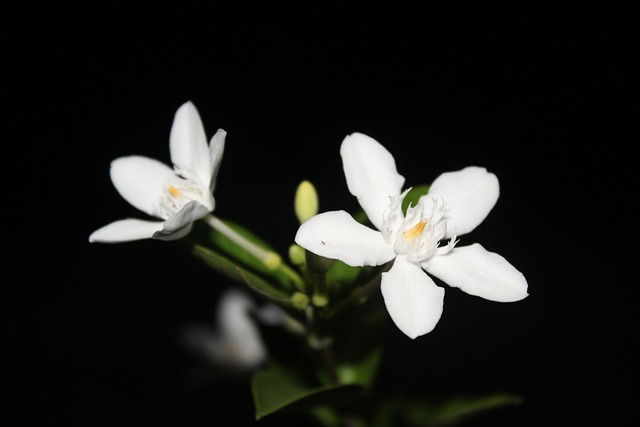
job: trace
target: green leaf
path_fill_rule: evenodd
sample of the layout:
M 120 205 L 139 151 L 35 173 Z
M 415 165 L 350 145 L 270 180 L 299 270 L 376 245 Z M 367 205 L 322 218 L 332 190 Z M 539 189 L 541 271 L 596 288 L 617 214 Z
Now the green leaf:
M 252 290 L 272 301 L 283 304 L 290 304 L 290 295 L 274 286 L 260 277 L 228 259 L 222 255 L 210 249 L 197 244 L 193 244 L 190 249 L 194 255 L 203 261 L 210 267 L 234 281 L 241 283 L 247 286 Z
M 383 352 L 384 338 L 384 332 L 388 324 L 388 313 L 384 307 L 381 294 L 378 292 L 363 304 L 351 308 L 342 312 L 333 319 L 334 325 L 334 332 L 333 349 L 335 356 L 338 378 L 341 383 L 359 384 L 365 387 L 371 387 L 377 375 Z
M 359 358 L 354 360 L 349 360 L 339 363 L 336 369 L 339 381 L 344 384 L 360 384 L 368 387 L 372 386 L 377 374 L 378 369 L 382 356 L 382 345 L 378 345 Z M 356 340 L 362 344 L 362 341 Z
M 446 399 L 412 398 L 398 396 L 390 398 L 378 406 L 374 418 L 373 427 L 448 427 L 459 424 L 490 410 L 509 405 L 519 405 L 522 401 L 522 397 L 506 393 L 494 393 L 478 396 L 461 395 Z
M 431 185 L 425 184 L 412 187 L 403 200 L 402 205 L 402 211 L 406 214 L 407 209 L 409 205 L 416 206 L 419 201 L 420 197 L 427 194 Z
M 412 419 L 416 421 L 421 420 L 428 420 L 428 423 L 415 425 L 434 426 L 451 425 L 488 410 L 507 405 L 516 405 L 522 403 L 522 397 L 504 393 L 497 393 L 483 396 L 462 396 L 454 397 L 434 405 L 430 408 L 427 406 L 417 405 L 411 408 L 407 415 Z
M 298 377 L 291 374 L 285 371 L 277 370 L 261 370 L 253 374 L 251 387 L 256 411 L 256 419 L 259 419 L 284 407 L 307 395 L 309 390 Z
M 270 368 L 254 372 L 251 385 L 255 408 L 255 416 L 257 420 L 279 411 L 295 411 L 314 410 L 327 407 L 335 409 L 339 409 L 346 404 L 353 404 L 360 401 L 366 393 L 362 387 L 350 384 L 342 385 L 310 386 L 302 376 L 292 371 L 285 370 L 281 368 Z

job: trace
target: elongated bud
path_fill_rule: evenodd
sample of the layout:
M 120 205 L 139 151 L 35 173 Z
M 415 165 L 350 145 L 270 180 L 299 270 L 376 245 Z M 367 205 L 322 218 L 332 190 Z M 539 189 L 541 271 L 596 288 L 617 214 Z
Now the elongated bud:
M 276 253 L 272 251 L 268 251 L 267 253 L 262 260 L 263 264 L 270 270 L 275 270 L 279 268 L 282 264 L 282 260 L 279 254 Z
M 294 205 L 294 209 L 300 225 L 318 213 L 319 202 L 317 193 L 315 187 L 307 180 L 303 180 L 298 186 L 295 194 Z
M 202 218 L 206 223 L 252 255 L 262 262 L 269 270 L 276 270 L 282 266 L 282 260 L 279 254 L 272 251 L 262 248 L 249 240 L 233 229 L 218 218 L 210 214 Z

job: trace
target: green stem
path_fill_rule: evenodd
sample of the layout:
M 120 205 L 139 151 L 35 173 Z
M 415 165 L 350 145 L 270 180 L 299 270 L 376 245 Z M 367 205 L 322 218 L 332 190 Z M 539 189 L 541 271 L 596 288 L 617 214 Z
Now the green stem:
M 336 364 L 332 348 L 332 344 L 330 343 L 322 348 L 320 351 L 323 359 L 324 365 L 332 382 L 335 384 L 339 384 L 339 379 L 338 377 Z
M 276 252 L 262 248 L 240 234 L 234 230 L 218 218 L 209 213 L 208 215 L 202 218 L 204 222 L 231 240 L 259 260 L 270 270 L 279 270 L 293 281 L 298 289 L 304 290 L 304 283 L 302 279 L 298 274 L 282 261 L 282 258 Z
M 285 263 L 281 263 L 278 269 L 293 281 L 297 289 L 305 293 L 306 288 L 303 280 L 299 274 L 298 274 Z
M 324 307 L 328 305 L 329 299 L 325 275 L 324 273 L 314 273 L 315 278 L 312 299 L 312 303 L 317 307 Z
M 307 334 L 308 343 L 311 348 L 319 353 L 322 363 L 329 378 L 332 383 L 338 384 L 339 380 L 337 372 L 337 366 L 333 350 L 333 337 L 329 335 L 324 335 L 322 320 L 322 316 L 318 316 L 314 307 L 309 306 L 307 310 L 308 336 Z
M 277 269 L 282 262 L 281 257 L 275 252 L 263 249 L 246 238 L 234 230 L 218 218 L 209 213 L 208 215 L 202 218 L 207 224 L 234 242 L 239 246 L 244 249 L 259 260 L 271 270 Z

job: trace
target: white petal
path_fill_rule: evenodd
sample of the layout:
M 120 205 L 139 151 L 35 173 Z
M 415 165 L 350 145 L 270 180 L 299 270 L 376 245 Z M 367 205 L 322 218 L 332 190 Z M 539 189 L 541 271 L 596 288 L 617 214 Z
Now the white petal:
M 122 157 L 112 161 L 110 169 L 110 175 L 114 186 L 121 196 L 132 205 L 141 211 L 146 213 L 151 216 L 160 217 L 157 207 L 165 191 L 164 183 L 169 182 L 175 177 L 174 171 L 168 166 L 154 159 L 141 156 L 129 156 L 127 157 Z
M 226 351 L 227 362 L 238 367 L 252 368 L 263 362 L 266 357 L 266 350 L 258 327 L 250 315 L 250 311 L 254 308 L 254 304 L 248 295 L 241 291 L 234 289 L 228 289 L 221 297 L 218 308 L 218 326 L 220 335 Z
M 438 286 L 419 266 L 408 261 L 405 256 L 398 256 L 390 270 L 382 274 L 381 289 L 386 307 L 393 321 L 400 330 L 412 339 L 432 331 L 441 317 L 443 311 L 444 289 Z
M 124 219 L 108 224 L 93 232 L 89 237 L 89 242 L 110 243 L 118 243 L 151 238 L 154 233 L 161 229 L 163 225 L 163 221 L 150 221 L 135 219 Z
M 166 221 L 162 229 L 153 234 L 153 238 L 164 240 L 174 240 L 187 234 L 190 230 L 193 222 L 201 218 L 209 212 L 209 209 L 197 201 L 189 201 L 185 206 Z
M 351 266 L 362 266 L 366 265 L 373 266 L 381 265 L 393 259 L 396 255 L 392 246 L 386 243 L 381 233 L 359 223 L 344 211 L 333 211 L 316 215 L 301 225 L 296 233 L 295 243 L 316 254 L 327 258 L 338 259 Z
M 189 234 L 192 228 L 193 223 L 189 223 L 181 228 L 168 232 L 165 230 L 160 230 L 153 234 L 152 238 L 159 240 L 168 241 L 177 240 L 182 238 Z
M 258 327 L 251 317 L 250 312 L 254 308 L 253 303 L 245 293 L 233 288 L 223 292 L 216 309 L 217 321 L 216 328 L 213 332 L 201 327 L 191 327 L 185 330 L 183 338 L 186 345 L 193 350 L 201 352 L 204 356 L 208 357 L 213 364 L 219 368 L 245 371 L 256 368 L 266 360 L 267 352 Z
M 209 188 L 209 184 L 211 180 L 213 171 L 205 131 L 200 117 L 194 105 L 190 102 L 186 102 L 176 112 L 170 135 L 170 154 L 173 163 L 180 172 L 186 174 L 191 178 L 197 179 L 204 188 Z
M 477 243 L 463 247 L 457 247 L 450 253 L 433 257 L 430 262 L 422 264 L 428 273 L 432 274 L 451 286 L 459 288 L 466 293 L 497 302 L 511 302 L 521 300 L 528 296 L 528 284 L 523 274 L 516 269 L 504 258 L 499 254 L 488 251 Z
M 374 226 L 380 230 L 383 222 L 383 213 L 389 208 L 390 198 L 400 195 L 405 179 L 397 171 L 394 158 L 380 143 L 366 135 L 359 133 L 353 133 L 344 139 L 340 149 L 346 181 L 350 192 L 357 197 L 361 206 Z
M 446 238 L 452 238 L 455 234 L 459 236 L 470 232 L 478 226 L 487 216 L 499 198 L 499 183 L 497 177 L 482 167 L 471 166 L 458 171 L 443 173 L 433 182 L 425 198 L 425 214 L 428 215 L 431 211 L 433 204 L 433 197 L 441 198 L 445 201 L 448 212 L 447 233 Z
M 225 144 L 226 132 L 222 129 L 218 129 L 218 130 L 211 139 L 209 146 L 210 163 L 211 171 L 211 175 L 209 184 L 209 188 L 212 193 L 215 188 L 216 180 L 223 155 Z

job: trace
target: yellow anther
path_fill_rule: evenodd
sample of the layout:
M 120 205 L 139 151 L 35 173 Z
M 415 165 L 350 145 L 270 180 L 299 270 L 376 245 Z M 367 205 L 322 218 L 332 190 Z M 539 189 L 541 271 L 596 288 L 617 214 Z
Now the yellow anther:
M 180 198 L 181 196 L 182 195 L 180 190 L 173 186 L 169 186 L 168 189 L 168 190 L 172 196 L 176 198 Z
M 413 227 L 410 229 L 403 232 L 403 235 L 407 243 L 409 241 L 420 235 L 423 231 L 425 227 L 426 223 L 426 219 L 424 219 L 418 223 Z

